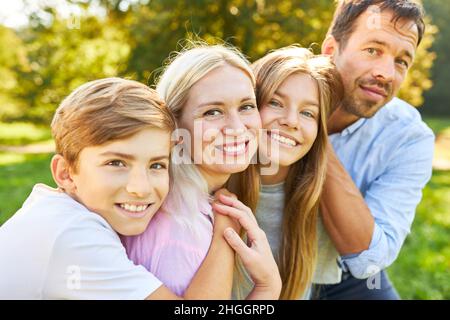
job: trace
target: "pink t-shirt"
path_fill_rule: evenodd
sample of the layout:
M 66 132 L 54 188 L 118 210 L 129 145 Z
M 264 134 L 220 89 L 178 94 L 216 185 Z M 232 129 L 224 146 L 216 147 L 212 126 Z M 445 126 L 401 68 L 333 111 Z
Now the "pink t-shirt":
M 163 210 L 159 210 L 152 219 L 144 233 L 134 236 L 120 237 L 126 249 L 129 258 L 136 264 L 142 265 L 155 276 L 174 293 L 180 296 L 184 295 L 184 293 L 207 254 L 211 243 L 213 232 L 213 218 L 212 209 L 208 201 L 199 203 L 200 212 L 195 222 L 196 233 L 194 234 L 190 229 L 176 221 L 172 216 Z M 188 214 L 181 211 L 179 214 Z

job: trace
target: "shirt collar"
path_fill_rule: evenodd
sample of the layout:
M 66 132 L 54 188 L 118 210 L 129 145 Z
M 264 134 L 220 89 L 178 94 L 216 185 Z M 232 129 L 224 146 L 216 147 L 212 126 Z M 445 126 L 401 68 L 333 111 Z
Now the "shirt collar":
M 349 135 L 353 133 L 359 129 L 365 122 L 368 119 L 364 118 L 361 118 L 354 123 L 346 128 L 341 132 L 341 136 L 344 136 Z

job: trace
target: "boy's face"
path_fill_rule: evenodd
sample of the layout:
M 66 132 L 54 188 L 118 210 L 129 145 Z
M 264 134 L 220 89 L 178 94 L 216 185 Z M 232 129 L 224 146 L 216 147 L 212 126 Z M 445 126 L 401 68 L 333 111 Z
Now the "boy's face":
M 109 223 L 116 232 L 123 235 L 136 235 L 142 233 L 155 213 L 160 207 L 169 190 L 169 179 L 170 133 L 159 129 L 145 129 L 126 139 L 118 140 L 99 146 L 87 147 L 82 150 L 79 156 L 77 173 L 72 173 L 71 177 L 75 186 L 72 196 L 84 205 L 90 210 L 99 214 Z

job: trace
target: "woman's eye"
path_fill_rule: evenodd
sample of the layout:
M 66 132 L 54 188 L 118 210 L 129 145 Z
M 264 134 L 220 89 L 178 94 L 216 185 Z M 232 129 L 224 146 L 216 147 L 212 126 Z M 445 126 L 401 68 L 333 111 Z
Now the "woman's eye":
M 252 104 L 248 104 L 243 106 L 239 109 L 242 111 L 248 111 L 252 110 L 256 108 L 256 106 Z
M 278 101 L 274 100 L 270 100 L 269 103 L 270 106 L 278 108 L 281 108 L 282 106 Z
M 221 115 L 222 113 L 221 111 L 216 109 L 211 109 L 213 110 L 209 110 L 204 113 L 203 116 L 214 116 Z
M 120 160 L 114 160 L 109 162 L 108 161 L 107 165 L 117 167 L 125 167 L 125 164 Z
M 162 163 L 155 163 L 151 165 L 150 168 L 153 169 L 160 170 L 165 169 L 167 168 L 166 164 Z

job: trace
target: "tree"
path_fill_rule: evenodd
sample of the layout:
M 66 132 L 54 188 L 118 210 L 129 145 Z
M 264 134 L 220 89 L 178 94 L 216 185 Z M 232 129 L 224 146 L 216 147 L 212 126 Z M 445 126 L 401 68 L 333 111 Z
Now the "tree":
M 159 70 L 170 53 L 181 48 L 180 40 L 201 38 L 209 43 L 215 43 L 224 40 L 240 48 L 253 61 L 273 49 L 296 43 L 313 48 L 316 53 L 320 53 L 320 45 L 327 31 L 334 9 L 333 0 L 188 0 L 99 0 L 91 1 L 71 0 L 70 3 L 78 6 L 86 12 L 92 2 L 104 9 L 105 15 L 85 15 L 74 24 L 70 19 L 62 19 L 53 8 L 41 8 L 53 18 L 51 23 L 40 21 L 40 14 L 32 15 L 32 26 L 14 33 L 10 29 L 3 37 L 0 32 L 0 44 L 17 48 L 15 64 L 6 64 L 0 71 L 18 84 L 7 89 L 0 86 L 0 100 L 9 102 L 15 111 L 8 112 L 9 116 L 48 123 L 54 110 L 63 98 L 79 84 L 94 79 L 109 76 L 122 76 L 152 84 L 154 72 Z M 402 96 L 415 105 L 421 105 L 423 93 L 431 84 L 428 79 L 434 56 L 429 50 L 433 39 L 433 27 L 428 29 L 414 66 L 402 91 Z M 0 112 L 0 120 L 5 118 Z M 10 41 L 18 42 L 11 46 Z
M 424 113 L 435 115 L 450 115 L 450 109 L 448 106 L 448 101 L 450 101 L 450 91 L 447 86 L 450 82 L 450 26 L 448 20 L 450 16 L 450 2 L 446 0 L 428 0 L 424 2 L 425 8 L 439 31 L 436 34 L 436 39 L 432 45 L 431 50 L 435 51 L 437 57 L 431 70 L 431 78 L 434 84 L 430 91 L 425 93 L 426 108 L 424 108 Z

